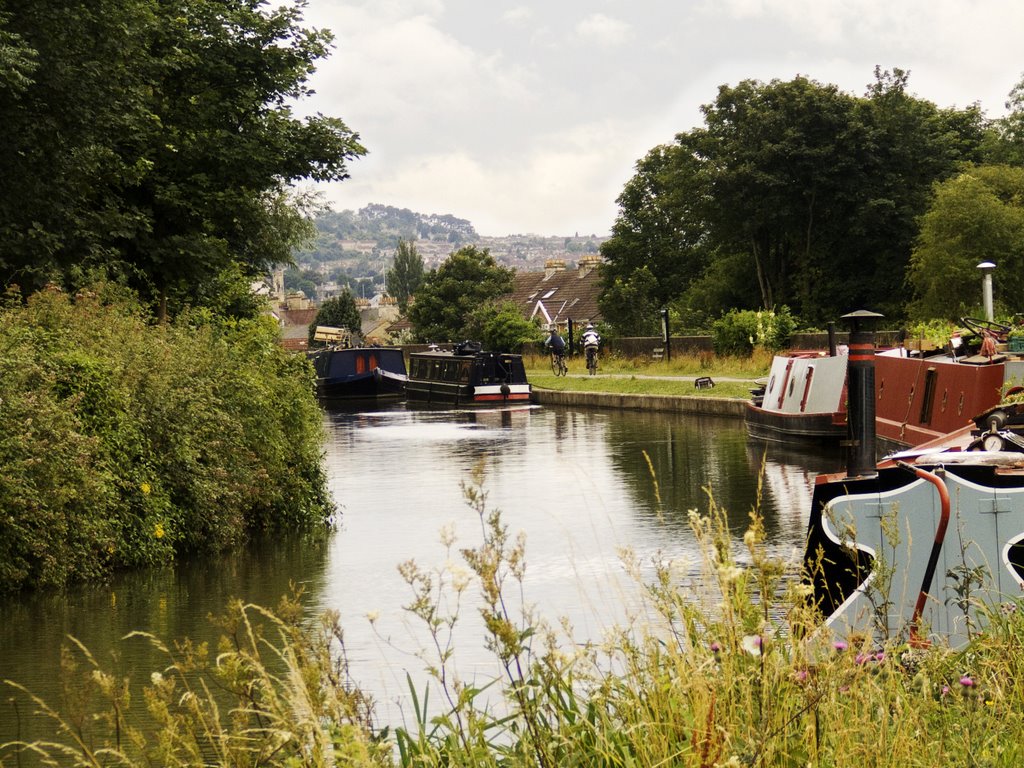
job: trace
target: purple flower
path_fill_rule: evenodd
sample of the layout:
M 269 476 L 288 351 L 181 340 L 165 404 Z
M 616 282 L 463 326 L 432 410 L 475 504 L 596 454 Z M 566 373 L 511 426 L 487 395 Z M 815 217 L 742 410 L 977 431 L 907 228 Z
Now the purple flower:
M 795 679 L 799 682 L 803 683 L 808 679 L 809 675 L 808 671 L 805 669 L 801 669 L 796 671 L 795 675 Z
M 880 651 L 881 652 L 877 652 L 874 656 L 874 660 L 879 663 L 883 662 L 885 658 L 885 653 Z
M 712 641 L 709 647 L 712 652 L 717 654 L 721 649 L 721 644 L 717 641 Z
M 943 685 L 941 692 L 943 696 L 947 695 L 950 691 L 950 689 L 948 685 Z
M 866 654 L 862 653 L 858 653 L 855 658 L 855 663 L 859 665 L 865 663 L 869 658 Z
M 834 649 L 838 651 L 843 651 L 847 649 L 849 645 L 844 641 L 840 640 L 834 642 L 833 645 Z
M 966 688 L 973 686 L 974 682 L 972 678 L 967 675 L 965 675 L 960 678 L 960 684 Z

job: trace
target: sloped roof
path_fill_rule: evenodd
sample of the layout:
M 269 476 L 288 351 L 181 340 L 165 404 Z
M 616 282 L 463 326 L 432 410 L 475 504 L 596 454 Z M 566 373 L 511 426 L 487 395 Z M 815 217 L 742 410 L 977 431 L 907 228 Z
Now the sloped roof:
M 528 319 L 538 314 L 545 325 L 553 322 L 563 326 L 570 317 L 574 322 L 601 321 L 601 315 L 598 305 L 598 296 L 600 292 L 600 281 L 599 270 L 591 268 L 579 269 L 563 269 L 550 269 L 540 272 L 517 272 L 514 278 L 513 292 L 505 298 L 514 302 Z

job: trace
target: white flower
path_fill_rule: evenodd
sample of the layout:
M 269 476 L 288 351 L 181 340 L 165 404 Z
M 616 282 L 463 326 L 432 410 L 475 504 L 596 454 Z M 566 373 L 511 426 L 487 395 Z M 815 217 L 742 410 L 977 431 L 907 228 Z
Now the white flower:
M 366 617 L 371 624 L 374 624 L 378 620 L 379 616 L 379 611 L 375 610 L 367 612 Z
M 151 681 L 152 685 L 157 686 L 163 683 L 164 679 L 160 672 L 155 671 L 151 673 Z
M 742 639 L 741 646 L 745 651 L 754 656 L 760 656 L 762 652 L 762 639 L 760 635 L 747 635 Z

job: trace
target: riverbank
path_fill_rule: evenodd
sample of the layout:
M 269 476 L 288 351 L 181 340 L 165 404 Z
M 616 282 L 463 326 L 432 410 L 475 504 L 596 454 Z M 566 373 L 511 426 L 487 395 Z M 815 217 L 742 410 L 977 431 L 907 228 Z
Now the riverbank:
M 646 410 L 693 414 L 701 414 L 743 418 L 746 408 L 746 403 L 744 399 L 725 397 L 650 394 L 629 394 L 612 392 L 556 390 L 539 387 L 534 387 L 531 400 L 537 404 L 548 405 L 601 408 L 613 408 L 623 410 Z

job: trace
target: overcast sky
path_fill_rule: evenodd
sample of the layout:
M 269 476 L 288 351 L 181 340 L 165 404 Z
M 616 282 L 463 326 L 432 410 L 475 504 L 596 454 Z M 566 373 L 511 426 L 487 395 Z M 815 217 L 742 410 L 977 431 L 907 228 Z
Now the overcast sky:
M 617 212 L 615 200 L 639 159 L 651 148 L 701 124 L 700 106 L 714 100 L 718 85 L 806 76 L 860 96 L 873 79 L 874 66 L 910 70 L 909 91 L 942 107 L 963 107 L 977 101 L 990 118 L 1004 115 L 1007 95 L 1024 73 L 1024 5 L 1021 0 L 425 0 L 309 0 L 306 22 L 335 32 L 335 51 L 320 67 L 313 84 L 318 93 L 304 107 L 343 119 L 362 139 L 370 154 L 350 165 L 351 179 L 322 188 L 336 210 L 357 209 L 371 202 L 469 219 L 480 234 L 607 235 Z

